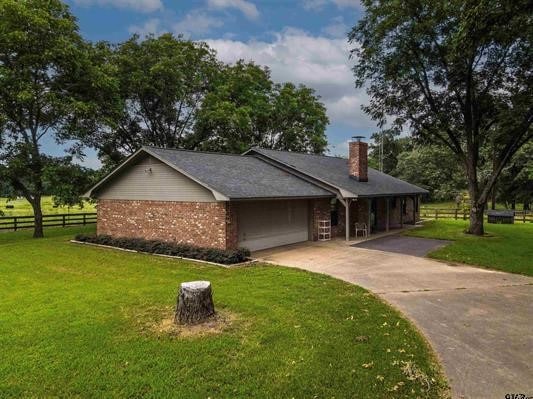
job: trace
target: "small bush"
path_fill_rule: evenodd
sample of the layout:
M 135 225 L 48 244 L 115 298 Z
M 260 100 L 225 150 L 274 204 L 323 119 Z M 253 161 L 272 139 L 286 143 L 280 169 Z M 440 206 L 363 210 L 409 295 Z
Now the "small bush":
M 240 248 L 233 250 L 224 250 L 213 248 L 203 248 L 181 243 L 172 243 L 155 240 L 146 240 L 141 238 L 113 237 L 106 235 L 93 235 L 79 234 L 74 238 L 78 241 L 111 246 L 143 252 L 176 256 L 225 264 L 235 264 L 245 261 L 250 255 L 250 251 L 244 248 Z

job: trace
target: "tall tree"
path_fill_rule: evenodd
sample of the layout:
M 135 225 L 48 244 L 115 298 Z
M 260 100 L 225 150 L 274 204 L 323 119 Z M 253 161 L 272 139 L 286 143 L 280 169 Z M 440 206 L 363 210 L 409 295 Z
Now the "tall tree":
M 382 131 L 373 133 L 371 137 L 372 142 L 369 146 L 369 158 L 368 156 L 369 165 L 376 169 L 380 169 L 382 163 L 383 171 L 385 173 L 394 175 L 398 162 L 398 158 L 401 153 L 409 150 L 413 148 L 412 138 L 408 136 L 402 137 L 400 135 L 400 131 L 396 129 L 387 129 Z
M 69 11 L 68 7 L 58 0 L 0 0 L 0 163 L 4 165 L 0 179 L 7 179 L 17 195 L 25 196 L 33 208 L 35 219 L 34 237 L 43 237 L 41 201 L 44 187 L 43 173 L 50 160 L 42 151 L 42 143 L 45 138 L 66 145 L 74 130 L 80 133 L 93 126 L 93 122 L 89 122 L 97 108 L 97 100 L 109 82 L 92 63 L 94 54 L 78 33 L 76 21 Z M 70 146 L 71 153 L 81 155 L 80 146 Z
M 364 110 L 381 123 L 391 116 L 395 126 L 409 125 L 415 135 L 423 141 L 443 144 L 448 147 L 463 166 L 468 183 L 471 205 L 469 233 L 483 235 L 483 211 L 491 191 L 502 170 L 519 148 L 533 137 L 531 126 L 533 119 L 533 52 L 531 48 L 533 25 L 530 2 L 526 0 L 453 0 L 449 1 L 427 0 L 390 1 L 382 0 L 362 0 L 366 11 L 363 17 L 350 33 L 349 38 L 355 46 L 352 53 L 357 62 L 354 70 L 357 86 L 367 85 L 371 100 Z M 480 151 L 488 141 L 494 146 L 494 168 L 486 177 L 478 174 L 479 165 L 483 162 Z
M 252 145 L 259 145 L 262 141 L 269 128 L 269 120 L 272 113 L 271 95 L 273 88 L 269 70 L 251 63 L 239 62 L 232 66 L 228 65 L 224 66 L 213 89 L 207 95 L 198 115 L 195 127 L 195 133 L 187 144 L 187 148 L 215 151 L 225 151 L 235 153 L 243 152 Z
M 225 66 L 215 87 L 207 96 L 199 112 L 194 134 L 189 144 L 190 148 L 238 153 L 246 150 L 252 146 L 260 146 L 274 149 L 318 153 L 322 153 L 328 144 L 324 133 L 328 122 L 325 108 L 313 90 L 302 85 L 296 87 L 293 83 L 276 84 L 272 82 L 269 69 L 250 63 L 239 61 L 235 65 Z
M 429 196 L 432 201 L 446 201 L 454 199 L 465 190 L 467 186 L 465 177 L 460 165 L 456 161 L 449 149 L 441 145 L 417 145 L 410 149 L 402 152 L 397 157 L 397 164 L 392 174 L 397 177 L 424 188 L 429 191 Z
M 157 37 L 151 36 L 141 40 L 136 34 L 125 42 L 114 46 L 108 46 L 107 62 L 113 65 L 116 78 L 119 83 L 119 95 L 121 99 L 121 107 L 113 123 L 101 130 L 98 134 L 87 137 L 86 142 L 99 150 L 99 154 L 104 163 L 113 166 L 145 144 L 163 147 L 182 147 L 192 132 L 197 113 L 206 95 L 211 88 L 220 68 L 213 51 L 205 43 L 195 42 L 168 34 Z

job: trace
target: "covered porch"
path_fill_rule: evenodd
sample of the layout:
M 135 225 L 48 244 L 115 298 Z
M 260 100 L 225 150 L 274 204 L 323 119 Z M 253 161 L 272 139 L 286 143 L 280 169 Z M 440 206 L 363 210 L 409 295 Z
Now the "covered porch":
M 346 198 L 342 200 L 332 201 L 332 225 L 336 224 L 336 237 L 343 237 L 347 242 L 361 237 L 356 237 L 356 223 L 361 227 L 366 227 L 369 235 L 389 232 L 390 230 L 403 228 L 407 225 L 415 225 L 419 220 L 419 205 L 420 201 L 418 195 L 402 195 L 398 196 L 389 196 L 358 198 Z M 357 235 L 361 235 L 360 230 Z

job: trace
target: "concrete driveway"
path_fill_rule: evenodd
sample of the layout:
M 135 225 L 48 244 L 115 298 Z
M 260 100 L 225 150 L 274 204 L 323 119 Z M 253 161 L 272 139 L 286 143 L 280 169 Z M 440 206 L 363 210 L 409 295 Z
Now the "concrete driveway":
M 331 241 L 323 243 L 305 243 L 254 253 L 255 257 L 273 263 L 326 274 L 369 289 L 399 309 L 419 327 L 441 359 L 455 398 L 494 398 L 503 399 L 507 393 L 522 393 L 533 397 L 533 278 L 465 266 L 454 266 L 424 258 L 403 254 L 352 247 L 341 241 Z

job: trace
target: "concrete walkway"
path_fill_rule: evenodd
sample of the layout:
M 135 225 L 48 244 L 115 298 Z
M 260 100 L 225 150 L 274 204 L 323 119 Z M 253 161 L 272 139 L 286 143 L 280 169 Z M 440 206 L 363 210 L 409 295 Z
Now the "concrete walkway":
M 407 255 L 353 247 L 342 241 L 313 243 L 309 242 L 255 253 L 255 257 L 273 263 L 326 274 L 369 289 L 399 309 L 419 327 L 439 356 L 449 380 L 454 398 L 505 398 L 506 393 L 522 393 L 533 397 L 533 278 L 465 266 L 454 266 L 424 258 Z

